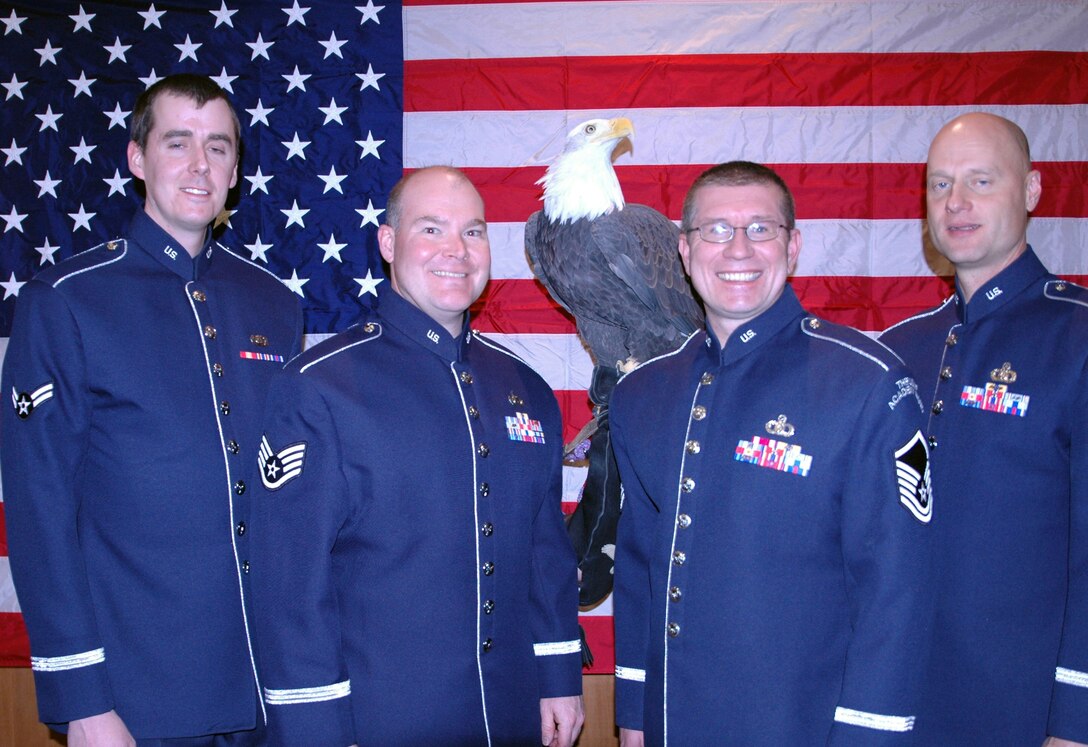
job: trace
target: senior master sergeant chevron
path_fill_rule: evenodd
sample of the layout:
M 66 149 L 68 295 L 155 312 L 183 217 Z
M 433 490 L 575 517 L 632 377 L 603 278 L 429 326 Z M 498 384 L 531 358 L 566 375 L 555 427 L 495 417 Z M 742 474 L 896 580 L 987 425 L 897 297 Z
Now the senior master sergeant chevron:
M 581 669 L 575 557 L 561 517 L 561 422 L 553 391 L 525 363 L 469 328 L 467 311 L 490 278 L 490 252 L 482 199 L 463 173 L 443 166 L 413 172 L 393 189 L 378 240 L 392 283 L 362 323 L 312 348 L 288 365 L 272 385 L 260 460 L 264 485 L 254 503 L 252 574 L 260 661 L 272 744 L 314 747 L 451 745 L 572 745 L 582 724 Z
M 911 743 L 930 624 L 928 538 L 933 507 L 920 401 L 909 373 L 893 353 L 862 333 L 807 315 L 787 281 L 802 246 L 789 190 L 777 173 L 756 163 L 733 162 L 710 168 L 697 179 L 684 202 L 679 252 L 706 309 L 706 327 L 676 352 L 650 361 L 621 380 L 613 395 L 612 428 L 625 495 L 616 550 L 617 717 L 623 745 L 897 745 Z
M 130 171 L 146 185 L 145 209 L 135 215 L 123 237 L 84 252 L 38 274 L 21 291 L 3 370 L 2 467 L 12 571 L 29 634 L 40 719 L 69 733 L 69 745 L 158 745 L 160 739 L 191 738 L 185 745 L 247 745 L 259 742 L 263 721 L 243 605 L 246 480 L 257 452 L 260 413 L 272 373 L 299 350 L 302 313 L 291 292 L 274 276 L 211 239 L 210 227 L 237 178 L 239 125 L 224 91 L 205 76 L 168 76 L 141 94 L 134 107 L 128 155 Z

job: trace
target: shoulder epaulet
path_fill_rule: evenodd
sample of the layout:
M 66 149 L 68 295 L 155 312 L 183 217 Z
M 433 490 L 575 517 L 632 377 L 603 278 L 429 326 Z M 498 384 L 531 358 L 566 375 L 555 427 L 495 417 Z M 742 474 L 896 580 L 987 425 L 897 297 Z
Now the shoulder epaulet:
M 952 294 L 943 301 L 937 306 L 909 317 L 883 330 L 882 335 L 895 329 L 902 325 L 910 323 L 917 320 L 927 318 L 943 311 L 949 304 L 955 300 L 956 296 Z
M 884 344 L 851 327 L 830 322 L 814 316 L 807 316 L 801 320 L 801 327 L 804 334 L 813 338 L 836 344 L 864 359 L 871 361 L 885 371 L 903 362 L 898 355 Z
M 621 381 L 637 371 L 649 365 L 677 355 L 686 348 L 698 334 L 704 330 L 699 329 L 690 334 L 681 345 L 674 350 L 657 356 L 640 363 L 629 371 L 623 372 L 617 381 L 617 385 Z
M 96 246 L 76 254 L 60 262 L 51 273 L 42 273 L 41 279 L 54 287 L 69 279 L 89 271 L 101 268 L 118 261 L 127 254 L 127 239 L 119 238 L 104 242 Z
M 1068 302 L 1088 307 L 1088 288 L 1062 279 L 1055 279 L 1044 283 L 1044 297 L 1051 300 Z
M 304 373 L 309 369 L 359 345 L 372 342 L 382 336 L 382 326 L 379 322 L 367 321 L 358 323 L 340 333 L 322 341 L 295 357 L 289 365 L 297 368 L 299 373 Z

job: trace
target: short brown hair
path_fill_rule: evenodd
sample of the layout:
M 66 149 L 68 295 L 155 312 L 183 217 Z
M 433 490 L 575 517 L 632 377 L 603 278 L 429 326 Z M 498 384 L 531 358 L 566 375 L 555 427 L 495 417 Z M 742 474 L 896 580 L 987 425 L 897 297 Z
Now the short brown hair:
M 688 191 L 684 201 L 682 211 L 681 230 L 686 232 L 694 229 L 695 197 L 699 189 L 708 186 L 741 186 L 753 184 L 773 185 L 779 188 L 783 196 L 780 204 L 786 229 L 795 229 L 795 203 L 791 192 L 783 179 L 772 169 L 763 165 L 746 161 L 732 161 L 711 167 L 698 176 Z
M 130 139 L 142 150 L 146 148 L 149 135 L 154 126 L 152 109 L 155 101 L 160 95 L 167 94 L 193 100 L 199 109 L 210 101 L 221 100 L 225 102 L 231 114 L 234 127 L 235 145 L 240 147 L 240 123 L 232 105 L 224 90 L 216 83 L 206 76 L 188 73 L 182 73 L 168 76 L 158 81 L 141 93 L 135 103 L 130 131 Z

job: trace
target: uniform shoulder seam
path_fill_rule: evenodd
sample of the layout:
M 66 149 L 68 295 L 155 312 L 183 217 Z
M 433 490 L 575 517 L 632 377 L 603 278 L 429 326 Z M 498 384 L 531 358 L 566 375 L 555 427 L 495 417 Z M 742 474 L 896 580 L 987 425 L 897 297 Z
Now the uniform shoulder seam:
M 914 321 L 932 316 L 944 310 L 947 305 L 955 299 L 955 294 L 948 297 L 937 306 L 928 310 L 909 317 L 883 330 L 882 335 L 895 329 L 900 326 L 908 323 Z
M 370 331 L 363 329 L 371 335 L 365 338 L 347 343 L 299 367 L 299 373 L 303 374 L 310 368 L 331 358 L 357 346 L 374 341 L 381 337 L 383 331 L 380 323 L 369 323 L 373 327 Z
M 59 277 L 50 284 L 51 287 L 55 288 L 68 279 L 72 278 L 89 271 L 100 269 L 115 262 L 119 261 L 127 255 L 127 239 L 120 238 L 104 242 L 82 253 L 74 255 L 66 261 L 80 257 L 87 257 L 90 252 L 95 252 L 103 247 L 107 247 L 111 244 L 121 244 L 121 250 L 119 255 L 105 259 L 98 259 L 95 264 L 72 271 Z
M 845 348 L 858 355 L 873 362 L 886 372 L 890 370 L 890 366 L 879 358 L 847 342 L 828 335 L 820 334 L 813 331 L 807 323 L 816 317 L 805 317 L 800 323 L 803 334 L 816 339 L 834 343 Z M 881 347 L 887 348 L 882 343 Z
M 226 253 L 238 260 L 259 270 L 268 275 L 286 287 L 285 282 L 269 269 L 260 265 L 251 259 L 247 259 L 220 242 L 216 242 L 216 245 Z
M 687 337 L 684 343 L 674 350 L 654 357 L 639 364 L 630 371 L 622 374 L 617 381 L 617 384 L 631 374 L 652 363 L 672 357 L 683 351 L 702 330 L 696 330 Z

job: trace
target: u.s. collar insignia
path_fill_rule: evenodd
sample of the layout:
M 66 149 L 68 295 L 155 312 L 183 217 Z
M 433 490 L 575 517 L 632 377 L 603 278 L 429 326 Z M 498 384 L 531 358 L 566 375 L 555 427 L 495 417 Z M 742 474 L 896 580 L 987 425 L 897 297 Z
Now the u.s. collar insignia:
M 264 486 L 269 490 L 277 490 L 289 481 L 302 473 L 306 444 L 302 442 L 290 445 L 275 453 L 268 441 L 266 436 L 262 436 L 258 457 L 258 462 Z
M 1006 384 L 986 383 L 985 388 L 964 386 L 960 396 L 960 404 L 965 407 L 1021 417 L 1025 417 L 1030 399 L 1029 395 L 1010 392 Z
M 12 402 L 17 416 L 23 420 L 27 419 L 34 410 L 46 401 L 52 398 L 54 386 L 52 382 L 48 382 L 30 393 L 24 392 L 17 392 L 13 386 L 12 392 Z
M 772 435 L 781 436 L 787 438 L 792 437 L 795 433 L 795 429 L 794 425 L 788 422 L 785 414 L 780 414 L 777 419 L 771 420 L 765 424 L 765 428 L 768 433 Z
M 545 444 L 545 437 L 540 421 L 531 419 L 527 413 L 517 412 L 515 416 L 506 416 L 505 420 L 510 440 L 530 443 Z
M 756 435 L 750 440 L 739 440 L 734 452 L 734 459 L 739 462 L 753 464 L 760 467 L 799 475 L 804 477 L 810 472 L 813 456 L 803 453 L 802 446 Z M 790 435 L 794 432 L 793 427 L 784 422 L 784 415 L 778 420 L 769 421 L 767 427 L 768 431 L 773 423 L 777 428 L 781 419 L 783 426 L 789 426 Z
M 902 447 L 895 451 L 897 479 L 901 504 L 907 508 L 916 519 L 923 523 L 929 523 L 932 517 L 932 493 L 928 446 L 920 430 L 916 432 Z
M 991 370 L 990 377 L 993 382 L 1004 384 L 1010 384 L 1015 382 L 1017 378 L 1017 372 L 1011 368 L 1011 362 L 1004 362 L 1000 368 Z

